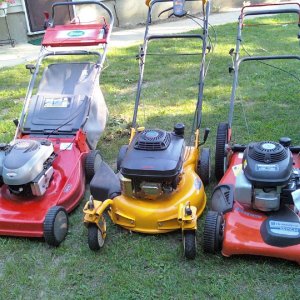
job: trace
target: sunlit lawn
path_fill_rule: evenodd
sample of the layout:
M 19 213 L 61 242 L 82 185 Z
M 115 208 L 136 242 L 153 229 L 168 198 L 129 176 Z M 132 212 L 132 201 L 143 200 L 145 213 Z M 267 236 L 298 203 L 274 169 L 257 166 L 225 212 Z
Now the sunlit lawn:
M 198 243 L 198 254 L 195 261 L 186 261 L 183 256 L 180 233 L 150 236 L 130 233 L 108 222 L 108 237 L 104 248 L 98 253 L 91 252 L 87 245 L 87 232 L 82 223 L 82 204 L 70 217 L 70 234 L 58 249 L 49 248 L 43 241 L 18 238 L 0 238 L 0 299 L 143 299 L 160 298 L 164 299 L 241 298 L 297 299 L 300 293 L 300 272 L 298 266 L 290 262 L 268 258 L 246 257 L 224 258 L 220 255 L 203 255 L 201 247 L 203 217 L 199 220 Z M 245 63 L 240 69 L 240 87 L 237 92 L 237 96 L 233 126 L 233 137 L 240 144 L 252 140 L 277 140 L 282 136 L 290 136 L 295 143 L 300 143 L 299 82 L 286 71 L 300 77 L 299 61 L 283 62 L 271 62 L 286 72 L 258 63 Z M 189 136 L 195 108 L 199 70 L 199 56 L 175 57 L 171 53 L 183 46 L 183 52 L 199 50 L 201 46 L 194 41 L 173 43 L 169 41 L 151 45 L 149 51 L 157 53 L 162 46 L 167 55 L 160 59 L 156 56 L 147 57 L 145 80 L 138 120 L 139 125 L 171 130 L 176 122 L 185 122 Z M 138 75 L 138 64 L 135 58 L 138 48 L 134 46 L 126 49 L 111 49 L 109 56 L 109 65 L 101 78 L 101 84 L 110 112 L 110 118 L 107 129 L 98 146 L 104 158 L 115 168 L 115 161 L 120 145 L 128 143 L 128 134 L 133 111 Z M 215 52 L 207 57 L 212 59 L 206 80 L 202 127 L 211 127 L 211 134 L 207 143 L 213 151 L 217 124 L 227 120 L 232 79 L 228 71 L 232 61 L 228 53 L 235 43 L 236 24 L 216 27 L 218 42 Z M 28 71 L 22 66 L 0 70 L 0 140 L 9 142 L 14 132 L 13 118 L 18 118 L 29 79 Z M 299 54 L 299 42 L 297 38 L 297 25 L 246 27 L 244 42 L 246 50 L 253 54 Z M 208 190 L 209 195 L 215 183 L 214 181 Z

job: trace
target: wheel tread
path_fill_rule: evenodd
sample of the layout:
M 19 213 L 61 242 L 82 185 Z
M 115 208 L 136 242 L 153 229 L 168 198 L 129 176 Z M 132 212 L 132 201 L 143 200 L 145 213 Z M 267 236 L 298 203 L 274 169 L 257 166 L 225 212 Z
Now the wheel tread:
M 101 155 L 99 150 L 92 150 L 91 152 L 87 154 L 85 161 L 85 167 L 86 177 L 87 181 L 90 181 L 94 176 L 96 171 L 95 168 L 95 160 L 97 155 Z
M 198 164 L 198 172 L 197 172 L 202 181 L 204 185 L 205 186 L 209 185 L 210 181 L 210 149 L 208 148 L 203 148 L 201 152 L 201 155 Z
M 218 212 L 212 211 L 208 211 L 205 221 L 204 227 L 203 240 L 203 248 L 204 252 L 211 253 L 216 253 L 218 247 L 217 242 L 217 238 L 216 234 L 217 230 L 217 226 L 218 216 L 219 216 Z
M 224 158 L 226 153 L 225 152 L 225 146 L 227 141 L 228 135 L 227 137 L 228 131 L 228 123 L 219 123 L 217 131 L 216 143 L 215 160 L 215 175 L 217 179 L 217 180 L 221 180 L 224 174 Z
M 66 211 L 63 207 L 59 206 L 55 206 L 51 208 L 50 208 L 45 218 L 43 226 L 45 242 L 51 246 L 57 247 L 63 241 L 58 241 L 55 236 L 54 233 L 54 227 L 55 217 L 61 210 L 64 211 L 67 217 L 67 223 L 68 221 L 68 216 Z
M 184 234 L 184 244 L 185 242 L 184 249 L 184 253 L 186 258 L 189 259 L 195 259 L 196 255 L 196 244 L 195 235 L 195 231 L 185 231 Z

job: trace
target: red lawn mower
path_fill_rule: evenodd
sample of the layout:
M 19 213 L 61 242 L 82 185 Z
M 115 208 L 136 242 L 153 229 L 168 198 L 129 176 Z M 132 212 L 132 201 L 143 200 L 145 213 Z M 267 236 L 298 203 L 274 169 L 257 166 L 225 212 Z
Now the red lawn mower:
M 106 56 L 107 48 L 113 25 L 114 18 L 108 7 L 99 1 L 81 1 L 55 3 L 52 7 L 52 18 L 46 20 L 47 26 L 41 49 L 36 65 L 26 65 L 32 74 L 23 109 L 19 120 L 14 140 L 8 144 L 0 144 L 0 235 L 9 236 L 44 237 L 48 245 L 57 246 L 64 240 L 68 230 L 68 215 L 79 203 L 85 192 L 85 179 L 91 179 L 101 162 L 101 157 L 99 151 L 95 150 L 98 140 L 106 125 L 107 111 L 106 105 L 99 86 L 99 78 Z M 84 4 L 91 4 L 99 6 L 109 15 L 109 25 L 104 19 L 99 22 L 85 24 L 75 21 L 65 25 L 55 25 L 55 11 L 62 6 L 71 7 Z M 63 59 L 71 54 L 74 59 L 84 56 L 89 57 L 87 62 L 61 62 L 49 63 L 52 57 Z M 67 50 L 61 50 L 56 47 L 83 46 L 102 46 L 102 51 Z M 39 71 L 44 66 L 44 73 L 40 76 Z
M 286 3 L 267 5 L 255 5 L 244 7 L 239 19 L 238 34 L 235 54 L 234 69 L 234 76 L 228 123 L 220 123 L 217 131 L 215 161 L 215 174 L 220 183 L 214 190 L 211 201 L 211 208 L 206 217 L 204 229 L 203 246 L 205 252 L 214 253 L 221 250 L 223 256 L 231 256 L 237 254 L 245 254 L 269 256 L 295 261 L 300 264 L 300 146 L 291 146 L 291 138 L 283 137 L 277 142 L 269 141 L 253 142 L 247 145 L 232 144 L 231 135 L 233 115 L 238 79 L 239 68 L 242 63 L 254 61 L 294 60 L 297 64 L 300 60 L 300 56 L 296 55 L 258 56 L 239 57 L 242 38 L 242 29 L 244 25 L 244 18 L 248 16 L 278 14 L 300 14 L 300 3 L 295 3 L 288 7 Z M 261 9 L 248 10 L 257 6 Z

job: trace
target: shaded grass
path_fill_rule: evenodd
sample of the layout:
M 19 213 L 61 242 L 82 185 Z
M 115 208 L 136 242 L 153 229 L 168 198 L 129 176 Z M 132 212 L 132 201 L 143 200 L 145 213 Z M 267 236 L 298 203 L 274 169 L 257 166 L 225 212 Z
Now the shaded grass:
M 67 299 L 149 299 L 156 298 L 169 299 L 198 298 L 245 299 L 253 298 L 270 299 L 295 299 L 299 296 L 300 270 L 295 264 L 277 259 L 254 257 L 236 257 L 227 259 L 220 256 L 204 255 L 201 250 L 201 242 L 204 218 L 200 218 L 197 236 L 199 242 L 198 255 L 195 261 L 186 261 L 183 257 L 180 233 L 150 236 L 139 234 L 131 234 L 108 221 L 108 236 L 106 244 L 99 254 L 88 250 L 86 229 L 82 224 L 82 204 L 70 217 L 70 232 L 65 242 L 57 249 L 50 248 L 41 241 L 18 238 L 0 238 L 0 273 L 1 299 Z M 283 73 L 257 63 L 242 66 L 233 127 L 236 142 L 266 139 L 276 140 L 283 135 L 290 135 L 298 145 L 300 141 L 299 106 L 299 82 Z M 197 57 L 180 57 L 179 61 L 172 57 L 166 57 L 160 62 L 155 56 L 147 58 L 146 72 L 139 121 L 140 125 L 159 127 L 171 130 L 176 121 L 182 121 L 190 128 L 195 107 L 199 64 Z M 135 96 L 138 68 L 135 58 L 137 46 L 124 49 L 111 49 L 109 56 L 109 67 L 102 73 L 101 84 L 110 112 L 110 119 L 107 129 L 99 143 L 99 147 L 105 159 L 113 166 L 120 146 L 127 143 Z M 235 25 L 217 26 L 218 44 L 206 81 L 202 127 L 211 127 L 212 133 L 207 144 L 213 149 L 216 129 L 218 122 L 227 120 L 232 79 L 227 68 L 231 62 L 228 52 L 234 46 L 235 34 Z M 9 141 L 15 132 L 11 120 L 19 115 L 22 105 L 19 99 L 25 96 L 29 75 L 22 65 L 0 71 L 0 129 L 1 141 Z M 245 46 L 250 53 L 285 53 L 299 53 L 296 25 L 265 27 L 257 33 L 258 28 L 245 28 Z M 165 53 L 170 53 L 184 45 L 184 51 L 197 51 L 199 45 L 194 42 L 172 44 L 164 41 L 162 46 Z M 277 65 L 299 76 L 299 64 L 279 62 Z M 247 135 L 243 107 L 251 130 Z M 152 44 L 150 50 L 157 52 L 159 47 Z M 209 196 L 215 183 L 207 191 Z

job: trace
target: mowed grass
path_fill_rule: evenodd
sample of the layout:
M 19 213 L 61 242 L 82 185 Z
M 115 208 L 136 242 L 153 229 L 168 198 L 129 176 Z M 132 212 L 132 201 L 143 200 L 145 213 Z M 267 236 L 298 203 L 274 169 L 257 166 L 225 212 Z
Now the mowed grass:
M 204 217 L 199 219 L 199 229 L 197 233 L 198 253 L 194 262 L 184 259 L 180 232 L 162 235 L 145 235 L 128 232 L 108 221 L 108 236 L 103 249 L 96 253 L 89 250 L 87 243 L 87 231 L 82 222 L 83 202 L 70 217 L 70 233 L 58 249 L 50 248 L 42 240 L 0 237 L 0 299 L 202 299 L 206 298 L 239 299 L 297 299 L 300 292 L 300 269 L 296 264 L 282 260 L 259 257 L 240 257 L 224 258 L 220 255 L 207 255 L 202 252 L 201 243 Z M 296 143 L 300 143 L 299 81 L 283 72 L 260 63 L 245 63 L 240 69 L 240 86 L 238 90 L 233 127 L 233 136 L 238 143 L 254 140 L 277 140 L 282 136 L 290 136 Z M 185 122 L 189 136 L 195 107 L 199 69 L 199 58 L 164 56 L 161 61 L 155 56 L 148 56 L 147 61 L 144 87 L 138 122 L 149 127 L 171 129 L 176 122 Z M 125 49 L 111 49 L 109 55 L 109 67 L 102 73 L 101 84 L 110 112 L 108 128 L 98 144 L 103 156 L 115 169 L 115 162 L 120 146 L 128 142 L 128 134 L 133 110 L 138 74 L 138 66 L 135 56 L 138 50 L 136 46 Z M 207 144 L 213 151 L 217 124 L 227 120 L 232 79 L 228 71 L 231 59 L 227 52 L 235 45 L 236 24 L 216 27 L 218 45 L 214 54 L 208 56 L 212 61 L 206 80 L 202 127 L 211 127 L 211 133 Z M 0 73 L 0 141 L 9 141 L 14 135 L 13 119 L 19 115 L 30 76 L 22 65 L 13 68 L 2 69 Z M 246 50 L 253 54 L 299 54 L 299 42 L 297 38 L 297 25 L 246 27 L 244 31 L 244 41 Z M 156 53 L 160 51 L 171 54 L 182 47 L 182 52 L 197 51 L 201 48 L 195 41 L 175 44 L 169 41 L 151 45 L 149 51 Z M 285 62 L 272 62 L 272 64 L 300 77 L 299 61 Z M 216 181 L 206 191 L 210 195 Z M 273 23 L 284 19 L 274 18 L 268 20 Z

